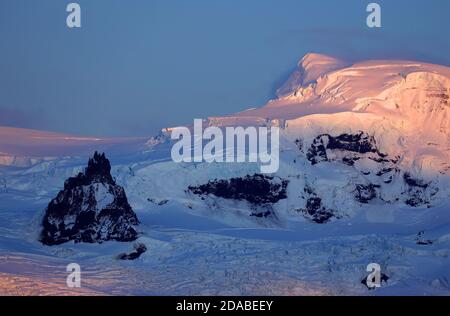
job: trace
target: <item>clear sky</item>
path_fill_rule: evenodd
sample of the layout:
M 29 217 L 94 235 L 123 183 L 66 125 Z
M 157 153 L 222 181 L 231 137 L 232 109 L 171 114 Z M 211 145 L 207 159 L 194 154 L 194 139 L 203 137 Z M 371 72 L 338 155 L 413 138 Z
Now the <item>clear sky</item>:
M 227 114 L 263 104 L 274 95 L 274 91 L 287 77 L 301 57 L 308 52 L 324 53 L 352 61 L 377 58 L 416 59 L 450 66 L 450 0 L 402 0 L 376 1 L 382 6 L 382 29 L 369 29 L 366 25 L 366 5 L 372 1 L 352 0 L 78 0 L 82 10 L 82 29 L 67 29 L 65 8 L 70 1 L 60 0 L 0 0 L 0 125 L 32 128 L 86 135 L 140 136 L 153 134 L 162 127 L 191 123 L 193 118 Z

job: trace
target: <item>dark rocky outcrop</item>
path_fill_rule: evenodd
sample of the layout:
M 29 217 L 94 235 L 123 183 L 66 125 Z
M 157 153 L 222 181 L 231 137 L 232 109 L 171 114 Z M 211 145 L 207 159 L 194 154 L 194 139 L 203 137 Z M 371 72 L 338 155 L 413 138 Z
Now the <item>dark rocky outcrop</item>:
M 324 143 L 324 139 L 322 139 L 322 136 L 318 136 L 317 139 L 316 137 L 308 150 L 306 155 L 307 159 L 311 162 L 312 166 L 320 162 L 324 162 L 329 160 L 328 159 L 326 151 L 326 146 Z M 323 135 L 323 137 L 328 137 L 325 135 Z
M 410 192 L 406 194 L 408 194 L 408 198 L 405 201 L 406 204 L 413 207 L 418 207 L 424 205 L 428 205 L 429 203 L 429 201 L 423 196 L 423 192 L 419 190 L 415 190 Z
M 382 153 L 378 150 L 376 142 L 373 136 L 370 136 L 362 131 L 355 134 L 343 134 L 336 136 L 332 136 L 328 134 L 318 135 L 313 141 L 306 155 L 308 160 L 314 165 L 321 162 L 328 161 L 327 150 L 338 150 L 347 152 L 350 154 L 342 158 L 342 162 L 348 165 L 352 165 L 361 158 L 357 154 L 374 154 L 374 157 L 369 157 L 374 160 L 381 162 L 389 162 L 386 158 L 387 154 Z
M 429 185 L 429 183 L 427 183 L 422 180 L 413 178 L 407 171 L 406 174 L 405 172 L 403 178 L 405 182 L 405 183 L 412 187 L 418 187 L 424 189 L 426 189 Z
M 334 217 L 336 212 L 323 206 L 321 198 L 317 197 L 308 198 L 305 208 L 302 208 L 297 211 L 301 212 L 306 217 L 317 223 L 321 224 L 326 223 L 333 217 Z
M 302 214 L 306 218 L 314 222 L 319 224 L 323 224 L 329 222 L 333 218 L 339 218 L 336 210 L 327 207 L 323 205 L 322 198 L 317 195 L 315 191 L 311 186 L 307 184 L 303 189 L 303 193 L 300 197 L 304 200 L 306 200 L 306 203 L 304 207 L 296 209 L 297 212 Z
M 438 188 L 432 187 L 430 183 L 413 177 L 410 173 L 406 172 L 403 176 L 403 179 L 407 187 L 406 191 L 402 193 L 406 196 L 405 203 L 410 206 L 415 207 L 425 205 L 430 205 L 430 201 L 432 196 L 438 192 Z
M 328 144 L 327 148 L 332 150 L 337 149 L 353 152 L 360 153 L 379 153 L 376 147 L 376 143 L 374 137 L 367 134 L 363 132 L 360 132 L 356 134 L 342 134 L 336 137 L 328 136 Z
M 417 234 L 416 239 L 416 244 L 419 245 L 431 245 L 435 242 L 433 240 L 427 239 L 425 237 L 425 232 L 423 231 L 421 231 Z
M 135 226 L 139 224 L 137 217 L 128 202 L 124 189 L 116 184 L 110 173 L 111 169 L 110 163 L 104 154 L 96 153 L 89 161 L 84 173 L 79 174 L 66 180 L 64 188 L 48 205 L 42 223 L 41 242 L 46 245 L 56 245 L 70 241 L 92 243 L 114 240 L 126 242 L 134 240 L 139 236 Z
M 393 171 L 397 171 L 399 170 L 394 170 L 394 168 L 383 168 L 377 172 L 376 175 L 377 176 L 381 177 L 382 176 L 386 174 L 392 173 Z
M 381 283 L 387 283 L 390 278 L 386 274 L 382 273 L 381 273 L 380 277 Z M 368 290 L 373 290 L 377 288 L 374 288 L 376 287 L 372 288 L 367 285 L 367 277 L 361 280 L 361 284 L 365 285 L 366 286 Z
M 355 163 L 357 161 L 361 159 L 360 157 L 343 157 L 342 160 L 343 163 L 349 166 L 353 166 Z
M 170 201 L 166 199 L 162 199 L 160 200 L 161 199 L 148 198 L 147 201 L 157 205 L 160 206 L 162 206 L 168 203 Z
M 251 215 L 249 216 L 260 218 L 266 218 L 271 216 L 274 214 L 270 211 L 266 211 L 262 212 L 257 212 L 259 213 L 255 212 L 251 213 Z
M 120 260 L 134 260 L 138 258 L 144 253 L 147 251 L 147 247 L 143 244 L 141 243 L 139 243 L 135 245 L 134 246 L 135 251 L 128 254 L 124 253 L 119 255 L 118 258 Z
M 188 190 L 193 193 L 200 196 L 213 195 L 220 198 L 246 201 L 256 206 L 276 203 L 281 200 L 287 198 L 287 192 L 286 192 L 288 181 L 277 177 L 256 174 L 254 175 L 237 178 L 214 180 L 202 185 L 196 186 L 189 186 Z M 256 214 L 253 216 L 262 217 L 264 216 Z
M 356 185 L 355 192 L 355 199 L 361 203 L 367 203 L 371 200 L 377 197 L 376 188 L 380 187 L 378 186 L 380 185 L 375 185 L 371 183 L 367 184 L 364 184 L 366 185 L 360 184 Z

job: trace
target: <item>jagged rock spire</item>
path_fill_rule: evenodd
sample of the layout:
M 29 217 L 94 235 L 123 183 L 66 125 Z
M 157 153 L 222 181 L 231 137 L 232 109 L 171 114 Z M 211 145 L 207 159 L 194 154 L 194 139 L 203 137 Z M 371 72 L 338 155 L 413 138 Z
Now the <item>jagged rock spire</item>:
M 124 189 L 116 184 L 110 173 L 111 165 L 104 153 L 95 152 L 94 156 L 90 158 L 85 173 L 79 173 L 76 177 L 72 177 L 66 180 L 64 188 L 48 205 L 42 223 L 41 242 L 47 245 L 55 245 L 71 241 L 93 243 L 111 240 L 122 241 L 134 241 L 138 235 L 136 227 L 139 223 L 137 217 L 128 202 Z
M 111 166 L 109 160 L 106 158 L 105 153 L 100 154 L 96 151 L 93 156 L 93 157 L 89 159 L 87 167 L 85 171 L 85 174 L 87 178 L 92 180 L 97 178 L 101 179 L 105 179 L 111 183 L 115 183 L 111 175 Z

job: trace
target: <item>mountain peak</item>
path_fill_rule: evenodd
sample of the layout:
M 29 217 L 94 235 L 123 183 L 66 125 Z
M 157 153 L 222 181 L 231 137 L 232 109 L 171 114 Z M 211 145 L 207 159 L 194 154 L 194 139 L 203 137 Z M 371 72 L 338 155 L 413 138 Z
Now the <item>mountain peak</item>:
M 300 67 L 304 67 L 304 65 L 313 64 L 334 63 L 338 63 L 342 62 L 342 61 L 334 57 L 328 55 L 316 53 L 307 53 L 302 57 L 298 63 L 299 68 Z
M 93 157 L 89 159 L 87 169 L 86 167 L 85 173 L 87 177 L 91 179 L 96 177 L 107 178 L 109 179 L 111 176 L 110 171 L 111 173 L 111 166 L 109 160 L 106 158 L 105 153 L 100 153 L 96 151 L 93 156 Z
M 303 86 L 305 86 L 315 81 L 320 77 L 329 72 L 350 66 L 349 64 L 343 61 L 330 56 L 316 53 L 307 53 L 298 63 L 298 67 L 281 88 L 277 90 L 277 96 L 281 98 L 292 93 L 294 91 Z

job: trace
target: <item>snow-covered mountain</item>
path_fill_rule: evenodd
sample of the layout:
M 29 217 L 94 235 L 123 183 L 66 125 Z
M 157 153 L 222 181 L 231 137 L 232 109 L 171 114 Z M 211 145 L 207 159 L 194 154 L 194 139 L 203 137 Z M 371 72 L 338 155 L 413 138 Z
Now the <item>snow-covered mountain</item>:
M 205 119 L 204 125 L 222 127 L 226 126 L 275 125 L 281 127 L 281 167 L 277 176 L 289 183 L 287 197 L 275 203 L 281 206 L 276 218 L 306 217 L 315 220 L 315 211 L 326 215 L 327 219 L 350 217 L 356 214 L 363 204 L 374 203 L 431 207 L 449 198 L 450 147 L 450 69 L 442 66 L 406 61 L 369 61 L 351 65 L 331 57 L 317 54 L 308 54 L 298 63 L 298 68 L 278 91 L 278 98 L 269 102 L 266 106 L 223 117 L 212 117 Z M 132 157 L 116 164 L 117 176 L 129 193 L 136 207 L 145 208 L 149 200 L 174 200 L 188 204 L 201 203 L 187 189 L 191 186 L 205 185 L 210 181 L 249 176 L 258 173 L 255 164 L 176 164 L 171 162 L 167 149 L 170 145 L 170 129 L 163 130 L 160 135 L 147 141 L 140 139 L 109 139 L 81 138 L 2 127 L 0 148 L 3 153 L 3 164 L 30 167 L 1 176 L 4 191 L 12 190 L 44 196 L 53 193 L 58 178 L 77 171 L 77 166 L 66 166 L 73 160 L 70 154 L 82 157 L 95 147 L 100 147 L 113 157 L 119 153 L 136 151 Z M 242 205 L 237 213 L 252 214 L 251 206 Z M 149 153 L 158 151 L 161 161 L 157 162 Z
M 151 139 L 94 140 L 90 138 L 75 140 L 71 138 L 42 136 L 23 139 L 23 130 L 0 129 L 0 151 L 4 157 L 0 173 L 0 195 L 5 203 L 23 203 L 27 205 L 41 205 L 48 202 L 62 188 L 65 179 L 78 173 L 82 168 L 86 156 L 96 149 L 105 151 L 113 164 L 111 172 L 117 183 L 125 189 L 130 205 L 148 225 L 173 225 L 183 229 L 183 216 L 194 216 L 235 229 L 265 229 L 261 239 L 266 240 L 273 229 L 292 231 L 295 239 L 324 238 L 341 243 L 343 236 L 382 234 L 389 246 L 389 257 L 383 257 L 385 242 L 364 242 L 361 253 L 390 267 L 390 282 L 400 282 L 399 276 L 420 282 L 418 287 L 437 283 L 441 293 L 448 291 L 449 269 L 441 268 L 417 281 L 410 273 L 419 273 L 416 255 L 423 254 L 439 266 L 447 264 L 450 214 L 450 68 L 421 62 L 384 60 L 350 63 L 319 54 L 308 54 L 299 61 L 297 69 L 277 92 L 277 98 L 260 107 L 227 116 L 204 118 L 203 126 L 280 126 L 280 169 L 273 175 L 259 175 L 259 165 L 255 163 L 174 163 L 170 157 L 171 142 L 170 138 L 171 128 L 167 128 Z M 331 261 L 343 262 L 354 255 L 340 249 Z M 359 287 L 361 275 L 352 270 L 360 261 L 346 268 L 345 273 L 353 275 Z M 433 236 L 431 243 L 415 243 L 419 232 L 422 239 L 424 234 Z M 335 271 L 329 265 L 321 280 L 332 271 L 345 279 L 343 270 Z M 409 273 L 397 264 L 403 260 L 411 260 Z M 15 145 L 13 139 L 15 132 L 24 140 Z M 433 251 L 416 250 L 420 247 L 435 247 Z M 319 248 L 314 248 L 308 256 L 314 257 Z M 410 253 L 415 259 L 401 257 Z M 46 143 L 33 145 L 36 139 Z M 38 133 L 27 131 L 27 135 Z
M 320 222 L 353 216 L 368 203 L 433 207 L 449 198 L 450 148 L 450 69 L 442 66 L 406 61 L 369 61 L 351 65 L 331 57 L 317 54 L 309 54 L 300 60 L 298 68 L 278 91 L 278 97 L 263 107 L 223 117 L 211 117 L 204 120 L 204 126 L 281 126 L 281 167 L 276 176 L 289 183 L 287 197 L 270 206 L 275 218 L 305 218 Z M 2 136 L 0 151 L 9 153 L 10 160 L 3 158 L 5 164 L 30 167 L 1 176 L 4 191 L 14 190 L 46 197 L 54 192 L 60 177 L 66 177 L 80 168 L 70 154 L 84 155 L 97 146 L 113 157 L 136 151 L 129 159 L 117 159 L 119 163 L 115 165 L 117 177 L 129 193 L 131 201 L 139 208 L 146 208 L 149 201 L 174 200 L 190 206 L 217 198 L 216 205 L 226 205 L 224 198 L 213 194 L 200 199 L 187 188 L 207 184 L 212 181 L 251 176 L 258 173 L 256 164 L 175 164 L 169 160 L 170 128 L 162 130 L 161 134 L 146 141 L 142 139 L 106 139 L 84 138 L 3 128 L 0 132 Z M 232 203 L 245 204 L 233 207 L 237 214 L 249 216 L 254 213 L 251 206 L 243 199 L 231 199 Z M 159 155 L 157 160 L 151 157 L 156 151 Z
M 222 127 L 227 126 L 274 125 L 282 127 L 281 166 L 277 176 L 289 182 L 288 197 L 272 207 L 279 207 L 276 218 L 295 218 L 300 215 L 320 222 L 353 216 L 368 203 L 393 206 L 402 205 L 432 207 L 448 200 L 450 192 L 449 174 L 450 168 L 450 69 L 442 66 L 406 61 L 370 61 L 351 65 L 333 58 L 316 54 L 308 54 L 300 61 L 298 68 L 278 92 L 278 98 L 269 102 L 266 106 L 223 117 L 214 117 L 206 119 L 204 125 Z M 196 203 L 195 197 L 186 196 L 185 189 L 191 185 L 204 185 L 213 180 L 243 177 L 258 172 L 252 165 L 175 165 L 169 162 L 159 164 L 136 168 L 133 177 L 126 177 L 126 186 L 138 195 L 135 199 L 145 206 L 146 193 L 140 190 L 149 177 L 163 180 L 150 183 L 152 193 L 159 195 L 159 199 L 194 200 L 188 203 Z M 169 133 L 165 131 L 152 143 L 167 142 Z M 238 208 L 247 215 L 254 212 L 246 205 Z M 165 184 L 166 175 L 170 175 L 170 184 Z M 212 204 L 223 205 L 225 201 L 221 200 Z

